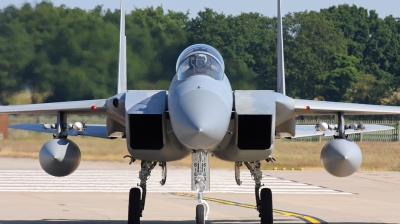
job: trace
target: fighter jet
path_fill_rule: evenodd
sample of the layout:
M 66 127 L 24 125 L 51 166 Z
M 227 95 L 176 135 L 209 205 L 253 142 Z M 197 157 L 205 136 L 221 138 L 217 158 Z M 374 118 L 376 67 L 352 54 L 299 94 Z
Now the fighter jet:
M 321 152 L 321 160 L 326 170 L 334 176 L 343 177 L 351 175 L 360 167 L 362 159 L 361 151 L 357 144 L 347 138 L 350 133 L 392 129 L 386 126 L 357 124 L 345 125 L 344 115 L 389 114 L 400 114 L 400 107 L 293 99 L 285 95 L 284 65 L 281 4 L 278 0 L 278 51 L 277 92 L 270 90 L 232 90 L 221 54 L 214 47 L 204 44 L 197 44 L 187 47 L 177 59 L 175 75 L 168 90 L 127 90 L 125 18 L 124 0 L 121 0 L 121 11 L 118 85 L 117 94 L 106 99 L 5 106 L 0 107 L 0 113 L 17 114 L 57 114 L 57 122 L 53 124 L 27 124 L 11 125 L 10 128 L 51 133 L 54 137 L 44 144 L 40 151 L 39 162 L 44 171 L 53 176 L 61 177 L 69 175 L 78 168 L 81 157 L 79 147 L 67 137 L 80 135 L 112 139 L 125 138 L 131 162 L 141 160 L 140 181 L 138 186 L 130 189 L 128 219 L 128 223 L 139 223 L 145 206 L 147 181 L 153 168 L 158 164 L 162 167 L 163 173 L 161 185 L 166 184 L 166 166 L 168 162 L 179 160 L 191 154 L 192 160 L 191 189 L 198 193 L 198 204 L 196 208 L 196 223 L 204 223 L 210 211 L 209 205 L 203 198 L 203 192 L 210 189 L 210 170 L 208 162 L 210 155 L 235 164 L 235 181 L 240 185 L 240 167 L 245 163 L 255 182 L 255 193 L 256 205 L 262 224 L 273 223 L 272 192 L 268 187 L 263 187 L 260 162 L 264 160 L 271 162 L 275 160 L 271 155 L 273 151 L 275 139 L 304 137 L 318 135 L 334 135 L 334 139 L 326 143 Z M 315 126 L 296 125 L 294 118 L 299 115 L 338 115 L 338 124 L 319 123 Z M 106 125 L 91 125 L 80 122 L 68 123 L 67 118 L 69 114 L 103 115 L 107 117 Z

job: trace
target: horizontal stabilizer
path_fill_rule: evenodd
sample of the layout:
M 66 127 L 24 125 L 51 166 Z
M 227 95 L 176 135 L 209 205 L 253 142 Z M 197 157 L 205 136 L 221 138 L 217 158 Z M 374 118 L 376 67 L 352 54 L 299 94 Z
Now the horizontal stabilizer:
M 316 125 L 296 125 L 296 136 L 292 137 L 290 137 L 291 139 L 298 138 L 306 137 L 319 136 L 338 136 L 338 132 L 334 130 L 328 130 L 324 132 L 322 131 L 316 131 L 315 126 Z M 365 124 L 366 127 L 365 130 L 359 130 L 349 129 L 345 130 L 345 134 L 347 135 L 351 134 L 364 133 L 368 132 L 381 131 L 390 130 L 394 129 L 393 127 L 381 125 L 373 124 Z
M 87 124 L 86 127 L 85 131 L 80 131 L 68 130 L 66 131 L 68 135 L 73 136 L 79 136 L 77 135 L 96 137 L 109 139 L 110 137 L 107 136 L 106 132 L 106 125 L 93 125 Z M 43 125 L 44 124 L 38 124 L 26 123 L 28 124 L 24 124 L 10 125 L 9 128 L 21 130 L 33 131 L 37 132 L 48 133 L 56 134 L 56 131 L 53 129 L 45 129 Z

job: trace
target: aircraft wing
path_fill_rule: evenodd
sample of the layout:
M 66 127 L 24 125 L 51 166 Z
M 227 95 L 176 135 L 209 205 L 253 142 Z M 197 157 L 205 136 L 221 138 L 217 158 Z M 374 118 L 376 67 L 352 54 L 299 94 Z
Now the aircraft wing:
M 296 125 L 296 136 L 292 137 L 288 137 L 293 139 L 296 138 L 308 137 L 317 136 L 336 136 L 339 134 L 334 130 L 328 130 L 324 132 L 315 130 L 315 125 Z M 382 131 L 395 129 L 393 127 L 381 125 L 373 124 L 365 124 L 366 128 L 365 130 L 360 130 L 348 129 L 344 131 L 346 135 L 350 134 L 365 133 L 367 132 Z
M 66 130 L 67 134 L 71 136 L 79 136 L 77 135 L 96 137 L 109 139 L 111 137 L 107 136 L 106 129 L 106 125 L 96 125 L 86 124 L 86 128 L 85 131 L 79 131 L 77 132 L 73 130 Z M 21 130 L 33 131 L 47 133 L 51 133 L 56 134 L 56 131 L 53 129 L 45 129 L 42 124 L 36 124 L 29 123 L 25 124 L 22 124 L 10 125 L 9 128 Z
M 0 106 L 0 113 L 17 114 L 57 114 L 57 112 L 62 111 L 68 114 L 91 114 L 96 115 L 105 113 L 106 109 L 106 99 L 100 99 L 96 100 L 92 100 L 72 101 L 64 102 L 46 103 L 34 104 L 20 105 L 4 106 Z
M 344 112 L 345 115 L 369 115 L 392 114 L 400 114 L 400 107 L 396 106 L 371 105 L 365 104 L 348 103 L 336 102 L 322 101 L 306 100 L 295 99 L 295 109 L 296 115 L 329 115 L 336 114 L 339 112 Z

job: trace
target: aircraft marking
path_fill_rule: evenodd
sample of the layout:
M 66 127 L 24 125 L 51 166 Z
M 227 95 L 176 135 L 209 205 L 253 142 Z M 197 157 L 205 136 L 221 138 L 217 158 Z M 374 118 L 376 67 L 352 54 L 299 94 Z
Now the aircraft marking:
M 41 170 L 0 170 L 0 191 L 19 192 L 128 192 L 131 187 L 135 187 L 139 181 L 137 170 L 79 170 L 68 176 L 60 178 L 51 176 Z M 167 182 L 164 186 L 160 186 L 161 174 L 161 170 L 153 170 L 152 175 L 148 182 L 148 192 L 191 192 L 190 169 L 170 169 L 168 172 Z M 283 179 L 267 175 L 263 176 L 263 183 L 270 188 L 274 194 L 352 194 L 319 186 L 317 186 Z M 234 172 L 226 170 L 211 170 L 211 192 L 222 193 L 254 193 L 254 182 L 251 178 L 249 172 L 242 172 L 241 177 L 242 185 L 237 187 L 234 177 Z
M 273 209 L 273 212 L 276 213 L 286 216 L 299 218 L 307 223 L 311 223 L 316 224 L 325 223 L 325 222 L 315 217 L 307 215 L 291 212 L 277 209 Z M 221 199 L 214 198 L 208 197 L 203 197 L 204 200 L 209 201 L 215 202 L 223 204 L 236 206 L 253 209 L 256 209 L 256 206 L 252 205 L 229 201 Z M 180 196 L 193 198 L 197 198 L 197 195 L 190 194 L 184 193 L 171 193 L 174 195 Z

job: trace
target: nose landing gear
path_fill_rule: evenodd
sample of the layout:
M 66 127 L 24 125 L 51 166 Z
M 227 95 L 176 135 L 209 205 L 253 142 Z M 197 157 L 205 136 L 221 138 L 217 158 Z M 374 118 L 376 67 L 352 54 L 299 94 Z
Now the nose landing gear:
M 198 191 L 198 203 L 199 203 L 196 207 L 196 224 L 204 224 L 208 217 L 209 211 L 209 206 L 207 202 L 203 200 L 203 192 L 206 190 L 210 190 L 209 179 L 209 162 L 208 151 L 199 150 L 192 153 L 192 190 Z

